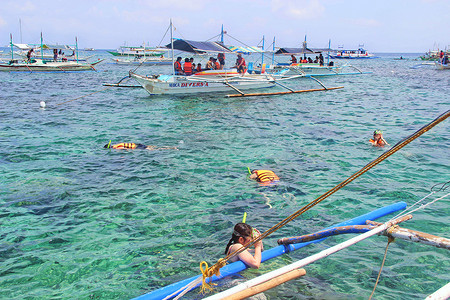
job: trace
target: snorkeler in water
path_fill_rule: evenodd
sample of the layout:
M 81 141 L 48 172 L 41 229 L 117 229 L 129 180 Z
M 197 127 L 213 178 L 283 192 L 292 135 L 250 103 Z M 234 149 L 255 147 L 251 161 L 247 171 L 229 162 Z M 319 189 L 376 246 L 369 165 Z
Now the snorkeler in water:
M 152 145 L 148 145 L 132 143 L 122 143 L 111 145 L 111 141 L 106 145 L 105 144 L 104 148 L 113 149 L 137 149 L 156 150 L 166 150 L 171 149 L 178 150 L 178 148 L 176 147 L 171 147 L 167 146 L 161 147 L 157 147 Z
M 279 178 L 273 171 L 269 170 L 252 170 L 250 173 L 250 179 L 253 179 L 260 183 L 265 184 L 277 182 L 279 181 Z
M 386 145 L 389 145 L 383 137 L 382 132 L 383 134 L 383 132 L 379 130 L 375 130 L 373 134 L 373 139 L 370 139 L 369 141 L 373 146 L 382 147 Z
M 260 235 L 260 232 L 256 229 L 245 223 L 239 223 L 234 226 L 232 236 L 227 245 L 225 250 L 225 254 L 228 255 L 238 250 L 243 247 L 247 246 L 251 241 L 253 239 Z M 259 268 L 261 261 L 261 253 L 263 250 L 263 246 L 262 241 L 259 241 L 254 244 L 255 249 L 253 256 L 248 249 L 245 250 L 230 259 L 230 262 L 234 262 L 240 260 L 250 267 L 253 268 Z

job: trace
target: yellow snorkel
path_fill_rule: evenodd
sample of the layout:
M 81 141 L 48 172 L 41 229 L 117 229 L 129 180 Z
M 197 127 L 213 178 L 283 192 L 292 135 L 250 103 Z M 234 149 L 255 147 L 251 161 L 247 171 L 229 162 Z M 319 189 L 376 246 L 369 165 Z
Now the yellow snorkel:
M 248 213 L 244 212 L 242 223 L 245 223 L 246 221 L 247 214 Z
M 109 149 L 111 144 L 111 140 L 110 140 L 107 146 L 108 150 Z

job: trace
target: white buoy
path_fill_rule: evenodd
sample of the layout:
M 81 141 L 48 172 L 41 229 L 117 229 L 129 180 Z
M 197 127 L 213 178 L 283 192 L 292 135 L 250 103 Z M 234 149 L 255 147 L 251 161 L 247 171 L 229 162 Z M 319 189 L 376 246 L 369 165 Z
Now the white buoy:
M 41 101 L 40 103 L 40 107 L 43 108 L 47 107 L 46 106 L 46 105 L 45 101 Z

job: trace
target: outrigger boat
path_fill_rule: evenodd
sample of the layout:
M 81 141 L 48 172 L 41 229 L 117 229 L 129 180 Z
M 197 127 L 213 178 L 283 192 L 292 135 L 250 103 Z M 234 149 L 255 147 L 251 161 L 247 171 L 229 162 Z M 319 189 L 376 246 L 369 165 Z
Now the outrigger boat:
M 247 94 L 243 91 L 254 89 L 261 89 L 279 86 L 290 91 L 282 92 L 266 93 L 272 95 L 336 89 L 341 87 L 327 88 L 319 82 L 324 87 L 319 89 L 295 91 L 279 82 L 282 81 L 304 76 L 303 75 L 291 76 L 283 76 L 276 74 L 269 74 L 262 72 L 262 74 L 250 74 L 247 72 L 243 74 L 236 73 L 236 70 L 210 70 L 197 73 L 189 76 L 181 75 L 175 75 L 175 71 L 170 75 L 152 75 L 150 76 L 140 75 L 132 71 L 129 72 L 129 77 L 135 79 L 150 95 L 159 95 L 168 94 L 181 95 L 199 93 L 211 93 L 233 91 L 239 93 L 227 96 L 236 97 L 264 95 L 265 93 L 259 93 Z M 173 49 L 199 54 L 210 53 L 229 53 L 233 52 L 219 42 L 200 42 L 180 39 L 174 40 L 171 35 L 171 43 L 165 46 L 172 49 L 172 61 L 173 61 Z M 104 84 L 108 86 L 115 86 L 120 87 L 120 84 Z M 172 24 L 170 27 L 172 36 Z
M 149 66 L 164 65 L 171 65 L 172 63 L 172 59 L 170 58 L 166 58 L 161 56 L 141 57 L 135 56 L 130 59 L 131 58 L 112 58 L 112 60 L 114 64 L 123 65 L 145 65 Z
M 136 56 L 140 57 L 145 56 L 154 56 L 158 57 L 164 55 L 164 50 L 162 50 L 158 48 L 146 48 L 145 45 L 143 46 L 137 46 L 139 47 L 131 46 L 122 46 L 116 51 L 106 51 L 109 53 L 113 55 L 114 56 Z
M 337 59 L 369 59 L 378 58 L 373 54 L 369 53 L 368 51 L 361 47 L 359 47 L 359 48 L 355 50 L 341 49 L 336 50 L 333 54 L 329 54 L 330 58 Z
M 0 64 L 0 71 L 15 72 L 65 72 L 88 71 L 95 70 L 95 66 L 103 60 L 99 60 L 93 63 L 81 63 L 73 61 L 60 61 L 56 62 L 50 61 L 45 61 L 42 59 L 31 59 L 30 61 L 26 61 L 20 62 L 14 58 L 12 35 L 10 35 L 11 56 L 11 60 L 9 62 Z M 41 45 L 42 43 L 42 34 L 41 36 Z

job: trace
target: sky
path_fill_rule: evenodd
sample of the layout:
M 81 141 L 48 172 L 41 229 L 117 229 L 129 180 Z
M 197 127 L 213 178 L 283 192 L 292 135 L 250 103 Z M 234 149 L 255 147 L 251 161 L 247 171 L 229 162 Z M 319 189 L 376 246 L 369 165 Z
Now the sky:
M 342 47 L 353 50 L 361 45 L 370 52 L 405 53 L 423 53 L 431 49 L 438 49 L 450 48 L 450 0 L 380 0 L 376 1 L 358 0 L 203 0 L 75 0 L 71 1 L 47 0 L 0 0 L 0 46 L 8 46 L 11 33 L 15 43 L 40 43 L 41 31 L 45 42 L 52 44 L 74 44 L 77 36 L 79 48 L 115 49 L 122 45 L 135 46 L 145 44 L 151 46 L 163 45 L 170 42 L 170 34 L 166 34 L 171 18 L 175 28 L 174 37 L 202 41 L 208 40 L 220 34 L 222 25 L 227 33 L 225 40 L 226 44 L 254 46 L 260 44 L 264 35 L 266 48 L 271 47 L 275 37 L 277 47 L 300 47 L 306 36 L 309 48 L 326 48 L 330 39 L 332 48 Z

